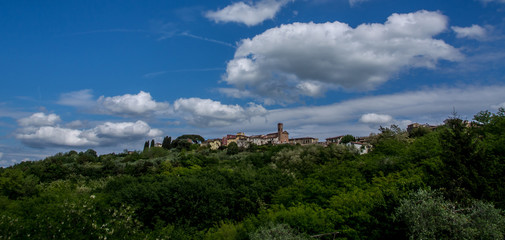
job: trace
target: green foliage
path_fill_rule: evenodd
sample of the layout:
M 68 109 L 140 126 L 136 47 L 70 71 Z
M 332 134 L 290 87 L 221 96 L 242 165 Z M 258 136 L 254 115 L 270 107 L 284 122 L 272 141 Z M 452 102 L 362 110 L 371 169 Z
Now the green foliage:
M 172 147 L 176 148 L 180 150 L 189 150 L 190 148 L 193 144 L 191 140 L 185 139 L 180 139 L 178 138 L 172 142 Z
M 501 208 L 505 208 L 505 184 L 502 183 L 505 182 L 505 130 L 505 108 L 500 108 L 497 113 L 483 112 L 476 115 L 474 119 L 479 122 L 472 129 L 474 135 L 477 139 L 475 142 L 476 155 L 479 156 L 479 175 L 481 175 L 479 188 L 483 198 L 493 202 Z
M 297 231 L 286 224 L 275 224 L 271 223 L 260 228 L 255 232 L 249 235 L 250 240 L 307 240 L 311 238 L 303 234 L 296 233 Z
M 144 159 L 148 159 L 164 157 L 169 155 L 169 150 L 168 150 L 164 148 L 156 147 L 152 147 L 154 148 L 150 148 L 146 151 L 144 151 L 140 154 L 140 158 Z
M 286 208 L 282 205 L 274 205 L 259 217 L 264 221 L 283 223 L 294 226 L 300 231 L 311 235 L 321 233 L 334 232 L 334 225 L 331 213 L 328 209 L 324 209 L 315 204 L 298 204 L 298 205 Z
M 341 144 L 347 144 L 347 143 L 355 141 L 355 137 L 351 135 L 348 134 L 348 135 L 343 136 L 341 140 Z
M 37 177 L 33 175 L 26 175 L 26 173 L 18 169 L 7 169 L 0 173 L 0 190 L 2 195 L 14 200 L 21 198 L 30 197 L 38 194 L 39 190 L 37 186 L 39 182 Z
M 138 235 L 141 224 L 134 217 L 132 208 L 126 205 L 122 205 L 117 208 L 110 208 L 105 205 L 99 196 L 91 193 L 91 188 L 65 181 L 60 180 L 44 186 L 44 190 L 40 193 L 40 197 L 26 199 L 17 202 L 20 204 L 0 213 L 0 239 L 46 239 L 50 238 L 61 239 L 122 239 L 126 238 L 135 239 Z M 88 184 L 90 187 L 94 184 Z
M 485 185 L 485 178 L 481 175 L 484 171 L 483 161 L 477 149 L 474 139 L 475 137 L 471 128 L 468 128 L 463 120 L 456 118 L 451 118 L 446 120 L 445 126 L 440 131 L 440 137 L 439 139 L 442 150 L 440 156 L 444 164 L 439 181 L 440 187 L 447 188 L 447 195 L 452 199 L 456 199 L 467 198 L 468 193 L 474 197 L 478 197 L 482 196 L 483 185 Z
M 216 240 L 241 239 L 248 239 L 248 235 L 247 230 L 244 225 L 243 223 L 237 223 L 225 222 L 221 222 L 218 228 L 212 228 L 205 234 L 204 239 L 209 240 Z
M 239 148 L 237 144 L 238 143 L 232 142 L 229 145 L 228 143 L 227 150 L 227 154 L 229 155 L 233 155 L 238 153 L 239 152 Z
M 409 133 L 409 137 L 412 138 L 416 138 L 421 137 L 431 132 L 432 130 L 429 128 L 424 126 L 420 126 L 420 127 L 415 128 L 410 132 Z
M 452 202 L 444 199 L 440 192 L 420 189 L 420 190 L 410 195 L 408 199 L 402 200 L 401 204 L 396 210 L 396 216 L 399 221 L 404 221 L 408 227 L 410 239 L 503 239 L 505 236 L 505 218 L 502 211 L 494 208 L 492 204 L 487 204 L 480 201 L 472 201 L 468 208 L 463 208 Z
M 169 150 L 167 149 L 171 149 L 172 145 L 171 144 L 172 142 L 171 137 L 165 136 L 163 140 L 162 145 L 163 148 Z
M 177 137 L 176 140 L 190 140 L 195 144 L 199 143 L 203 143 L 205 140 L 204 138 L 199 135 L 184 135 Z
M 195 170 L 185 173 L 179 170 L 177 174 L 172 174 L 163 176 L 135 178 L 131 177 L 122 177 L 110 182 L 105 191 L 111 195 L 110 201 L 116 204 L 127 203 L 137 207 L 137 213 L 139 217 L 146 226 L 153 228 L 160 224 L 173 224 L 194 227 L 199 229 L 208 228 L 222 220 L 227 218 L 235 220 L 240 220 L 252 213 L 256 213 L 261 202 L 268 201 L 269 197 L 276 189 L 275 185 L 286 183 L 278 172 L 270 171 L 268 176 L 275 179 L 265 179 L 263 174 L 259 176 L 249 175 L 245 171 L 237 172 L 210 170 Z
M 395 125 L 391 125 L 390 127 L 381 127 L 378 129 L 382 132 L 377 135 L 370 135 L 370 142 L 373 146 L 373 153 L 380 154 L 391 155 L 391 156 L 403 154 L 410 141 L 408 137 L 408 133 Z
M 146 141 L 144 144 L 143 151 L 147 151 L 149 148 L 149 141 Z
M 505 179 L 505 110 L 501 109 L 495 113 L 484 111 L 477 114 L 472 125 L 456 118 L 447 119 L 446 124 L 433 131 L 408 134 L 397 126 L 380 129 L 381 133 L 371 136 L 370 141 L 374 146 L 371 153 L 360 155 L 343 145 L 318 146 L 272 145 L 252 146 L 247 149 L 240 149 L 232 144 L 227 148 L 213 150 L 197 145 L 204 139 L 197 135 L 184 135 L 173 141 L 166 136 L 161 147 L 149 147 L 149 140 L 144 151 L 128 151 L 97 156 L 96 151 L 58 153 L 41 161 L 25 162 L 0 170 L 0 238 L 23 239 L 45 239 L 49 238 L 70 239 L 181 239 L 306 239 L 309 235 L 322 239 L 345 239 L 431 239 L 504 239 Z

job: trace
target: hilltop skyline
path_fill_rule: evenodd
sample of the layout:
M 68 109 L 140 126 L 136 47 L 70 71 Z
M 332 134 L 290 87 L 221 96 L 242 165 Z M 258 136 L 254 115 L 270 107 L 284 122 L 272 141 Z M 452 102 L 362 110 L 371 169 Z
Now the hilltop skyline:
M 206 138 L 219 138 L 226 134 L 241 132 L 253 135 L 272 131 L 277 123 L 283 122 L 291 137 L 315 137 L 320 139 L 347 134 L 364 136 L 377 131 L 378 127 L 396 124 L 403 128 L 413 122 L 439 124 L 455 110 L 462 119 L 471 120 L 473 115 L 482 110 L 496 111 L 500 107 L 505 107 L 505 0 L 425 1 L 373 0 L 294 0 L 210 1 L 193 0 L 189 1 L 134 1 L 126 3 L 107 1 L 76 2 L 56 1 L 20 1 L 0 3 L 0 14 L 0 80 L 0 168 L 27 160 L 38 160 L 56 153 L 92 148 L 101 153 L 140 149 L 146 139 L 162 140 L 165 135 L 175 137 L 185 134 L 198 134 Z

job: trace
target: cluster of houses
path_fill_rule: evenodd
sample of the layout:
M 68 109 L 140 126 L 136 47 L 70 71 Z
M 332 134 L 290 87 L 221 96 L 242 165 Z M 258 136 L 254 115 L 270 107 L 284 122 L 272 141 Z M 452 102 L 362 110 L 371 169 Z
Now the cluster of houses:
M 279 144 L 290 144 L 297 145 L 295 144 L 306 145 L 320 145 L 327 146 L 331 144 L 344 144 L 347 146 L 355 148 L 360 154 L 368 153 L 372 147 L 369 140 L 370 137 L 355 137 L 353 141 L 343 143 L 344 135 L 335 137 L 326 138 L 324 142 L 319 142 L 318 138 L 309 137 L 295 138 L 289 138 L 289 133 L 283 129 L 283 123 L 278 123 L 276 132 L 260 135 L 247 136 L 242 131 L 234 135 L 229 134 L 222 138 L 210 139 L 200 143 L 201 145 L 208 146 L 214 150 L 218 149 L 222 146 L 227 146 L 232 143 L 236 143 L 238 147 L 247 148 L 252 145 L 256 145 L 258 146 L 270 144 L 274 145 Z M 425 124 L 414 123 L 407 126 L 407 132 L 410 134 L 414 130 L 420 128 L 426 128 L 432 130 L 440 126 L 436 126 Z M 162 143 L 156 143 L 153 147 L 161 147 Z M 468 127 L 472 123 L 465 122 Z M 195 141 L 187 139 L 192 143 Z
M 319 142 L 318 138 L 309 137 L 297 138 L 289 138 L 289 133 L 283 129 L 283 124 L 278 122 L 277 128 L 277 132 L 260 135 L 247 136 L 242 132 L 232 135 L 230 134 L 220 139 L 209 139 L 202 143 L 202 145 L 206 145 L 213 149 L 217 149 L 222 146 L 227 146 L 231 143 L 236 143 L 240 147 L 247 148 L 252 144 L 256 145 L 277 144 L 293 144 L 308 145 L 317 144 L 326 146 L 330 144 L 342 144 L 342 138 L 345 136 L 340 136 L 327 138 L 325 142 Z M 358 150 L 362 154 L 368 153 L 368 151 L 372 148 L 368 141 L 368 137 L 358 137 L 354 141 L 346 143 L 345 144 Z
M 426 124 L 413 123 L 407 126 L 407 132 L 410 133 L 414 130 L 418 128 L 426 128 L 432 130 L 436 129 L 438 126 Z M 466 122 L 465 124 L 467 124 Z

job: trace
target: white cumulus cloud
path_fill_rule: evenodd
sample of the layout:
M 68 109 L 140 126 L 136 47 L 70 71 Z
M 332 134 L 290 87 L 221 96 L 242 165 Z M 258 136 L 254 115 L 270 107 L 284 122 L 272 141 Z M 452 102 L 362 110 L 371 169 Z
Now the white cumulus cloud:
M 439 60 L 457 61 L 464 57 L 458 50 L 441 40 L 433 37 L 447 29 L 447 17 L 438 12 L 423 11 L 411 13 L 391 15 L 384 24 L 362 24 L 355 28 L 340 22 L 314 23 L 293 23 L 270 29 L 250 39 L 245 39 L 241 41 L 233 59 L 227 63 L 227 69 L 223 80 L 241 90 L 245 90 L 266 97 L 288 101 L 299 96 L 320 96 L 326 89 L 342 87 L 350 89 L 371 89 L 387 81 L 402 70 L 412 68 L 434 68 Z
M 43 127 L 23 129 L 23 133 L 18 134 L 15 136 L 28 146 L 37 147 L 60 146 L 82 147 L 87 146 L 96 146 L 100 143 L 95 139 L 91 138 L 82 131 L 73 129 L 63 128 L 55 126 L 41 126 Z
M 119 115 L 128 116 L 136 116 L 149 115 L 157 111 L 162 111 L 168 109 L 169 105 L 168 103 L 158 102 L 154 101 L 149 93 L 142 91 L 138 92 L 140 93 L 134 95 L 130 94 L 120 95 L 122 96 L 107 97 L 101 96 L 97 101 L 99 105 L 103 112 L 108 113 Z
M 393 117 L 389 115 L 384 114 L 368 113 L 362 115 L 359 121 L 363 123 L 378 124 L 385 124 L 389 123 L 393 121 Z
M 112 138 L 130 138 L 153 137 L 161 135 L 163 133 L 157 129 L 153 129 L 145 122 L 139 120 L 135 122 L 118 122 L 120 123 L 107 122 L 96 127 L 91 131 L 99 137 Z
M 216 23 L 223 22 L 231 22 L 242 23 L 248 26 L 252 26 L 257 25 L 268 19 L 273 19 L 279 10 L 280 12 L 281 7 L 288 3 L 290 0 L 262 0 L 255 3 L 247 3 L 242 1 L 234 3 L 222 9 L 215 11 L 209 11 L 204 15 L 208 18 L 216 22 Z
M 31 127 L 44 126 L 53 126 L 60 122 L 61 120 L 59 116 L 55 114 L 50 114 L 46 115 L 45 113 L 39 112 L 40 113 L 35 113 L 28 117 L 19 119 L 18 122 L 19 125 L 26 127 L 33 126 Z
M 15 137 L 20 140 L 25 144 L 29 146 L 38 148 L 51 147 L 91 147 L 107 145 L 113 145 L 121 143 L 125 141 L 142 139 L 159 136 L 163 133 L 160 130 L 151 128 L 145 121 L 127 122 L 106 122 L 89 129 L 74 129 L 60 126 L 56 124 L 61 118 L 54 114 L 50 117 L 53 119 L 58 119 L 58 121 L 48 122 L 48 124 L 40 124 L 40 122 L 26 120 L 35 118 L 31 117 L 19 120 L 18 122 L 21 127 Z M 31 116 L 38 116 L 42 113 L 36 113 Z
M 1 152 L 0 153 L 0 158 L 1 160 L 4 154 Z
M 76 107 L 83 109 L 88 112 L 98 114 L 115 115 L 125 117 L 148 117 L 154 114 L 165 114 L 170 111 L 169 104 L 165 102 L 158 102 L 153 99 L 150 93 L 141 91 L 137 94 L 127 94 L 109 97 L 102 96 L 97 99 L 94 97 L 91 89 L 85 89 L 61 94 L 61 95 L 57 103 L 61 105 Z
M 467 38 L 480 40 L 478 39 L 484 39 L 487 35 L 487 30 L 484 28 L 478 25 L 473 25 L 470 27 L 459 27 L 455 26 L 451 27 L 454 32 L 456 33 L 456 37 L 459 38 Z
M 192 98 L 184 99 L 181 98 L 175 101 L 174 108 L 178 112 L 184 114 L 186 119 L 190 124 L 200 126 L 225 126 L 234 123 L 242 122 L 256 116 L 261 116 L 266 114 L 266 109 L 260 105 L 250 103 L 246 109 L 238 105 L 225 105 L 220 102 L 209 99 Z

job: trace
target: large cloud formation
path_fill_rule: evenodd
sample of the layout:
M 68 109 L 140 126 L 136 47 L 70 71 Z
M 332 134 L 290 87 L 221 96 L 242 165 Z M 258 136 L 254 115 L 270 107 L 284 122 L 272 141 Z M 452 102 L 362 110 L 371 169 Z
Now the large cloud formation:
M 261 23 L 266 20 L 274 18 L 277 13 L 281 8 L 283 6 L 289 2 L 289 0 L 262 0 L 253 4 L 249 4 L 244 2 L 237 2 L 222 9 L 215 11 L 209 11 L 204 15 L 208 18 L 215 21 L 216 23 L 223 22 L 231 22 L 242 23 L 248 26 L 252 26 L 257 25 Z
M 140 91 L 137 95 L 127 94 L 121 96 L 107 97 L 101 96 L 97 101 L 102 108 L 105 112 L 109 112 L 113 114 L 122 115 L 134 116 L 150 114 L 154 112 L 162 110 L 168 108 L 168 103 L 163 103 L 157 102 L 153 100 L 150 94 L 143 91 Z
M 127 122 L 107 122 L 100 124 L 93 128 L 85 130 L 62 127 L 57 124 L 61 118 L 55 114 L 36 113 L 28 117 L 18 120 L 19 125 L 22 126 L 15 138 L 20 140 L 25 144 L 29 146 L 38 148 L 51 147 L 92 147 L 108 145 L 114 145 L 126 141 L 130 141 L 159 136 L 163 133 L 160 130 L 151 128 L 145 121 Z M 33 120 L 39 119 L 43 121 L 37 122 Z
M 174 102 L 174 109 L 185 116 L 185 118 L 190 124 L 198 126 L 207 127 L 226 126 L 235 123 L 239 123 L 248 120 L 252 117 L 265 115 L 267 111 L 264 107 L 250 102 L 248 107 L 244 108 L 238 105 L 225 105 L 220 102 L 209 99 L 192 98 L 184 99 L 180 98 Z
M 458 50 L 444 42 L 433 37 L 447 29 L 448 18 L 438 12 L 422 11 L 411 13 L 391 15 L 384 24 L 362 24 L 355 28 L 341 22 L 313 23 L 293 23 L 270 29 L 251 39 L 242 40 L 232 60 L 228 62 L 223 80 L 241 90 L 248 90 L 261 96 L 286 101 L 298 96 L 319 96 L 329 88 L 343 87 L 349 89 L 371 89 L 387 81 L 402 70 L 412 68 L 434 68 L 440 60 L 457 61 L 464 57 Z

